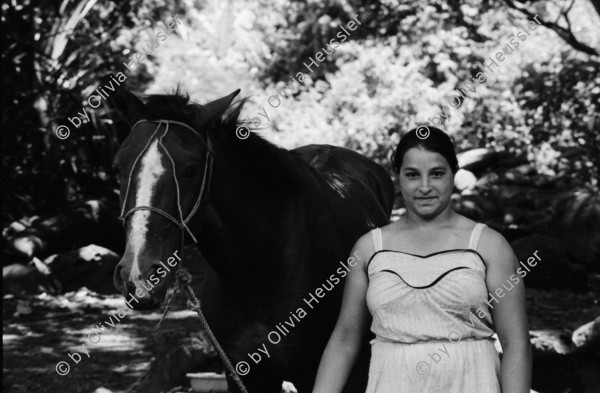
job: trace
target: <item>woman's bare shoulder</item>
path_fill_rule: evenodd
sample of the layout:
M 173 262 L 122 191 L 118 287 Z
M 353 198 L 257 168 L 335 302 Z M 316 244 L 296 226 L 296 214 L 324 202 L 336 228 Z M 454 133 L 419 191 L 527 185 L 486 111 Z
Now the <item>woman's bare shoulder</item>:
M 352 252 L 356 257 L 363 262 L 366 268 L 367 261 L 375 254 L 375 245 L 374 247 L 372 229 L 361 236 L 356 242 L 353 248 Z
M 512 264 L 514 259 L 514 253 L 511 246 L 502 234 L 495 230 L 487 226 L 483 228 L 476 250 L 483 256 L 483 257 L 487 265 L 494 264 Z

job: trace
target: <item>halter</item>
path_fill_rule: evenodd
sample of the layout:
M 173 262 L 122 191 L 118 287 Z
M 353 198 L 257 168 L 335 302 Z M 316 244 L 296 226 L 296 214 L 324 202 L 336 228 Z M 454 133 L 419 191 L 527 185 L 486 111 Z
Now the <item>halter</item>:
M 148 140 L 145 146 L 136 158 L 129 174 L 127 186 L 120 217 L 125 225 L 129 215 L 138 210 L 148 210 L 159 214 L 173 222 L 179 229 L 181 233 L 181 249 L 183 249 L 185 230 L 195 243 L 199 243 L 187 225 L 189 221 L 196 212 L 209 189 L 212 175 L 212 163 L 214 154 L 210 138 L 204 139 L 198 132 L 186 124 L 180 122 L 167 120 L 141 120 L 133 125 L 132 132 L 139 123 L 158 123 L 157 127 Z M 140 158 L 148 148 L 163 123 L 167 126 L 164 132 L 158 139 L 158 144 L 164 151 L 171 163 L 174 181 L 176 186 L 179 220 L 163 210 L 152 206 L 136 206 L 125 213 L 125 209 L 134 170 Z M 181 208 L 180 191 L 179 184 L 177 179 L 174 161 L 168 150 L 162 141 L 167 134 L 171 123 L 179 125 L 191 131 L 204 142 L 206 149 L 206 161 L 200 192 L 190 212 L 185 219 Z M 154 329 L 158 331 L 169 310 L 170 306 L 174 299 L 178 288 L 183 288 L 188 296 L 188 306 L 198 314 L 201 323 L 209 338 L 233 379 L 242 393 L 248 392 L 231 362 L 217 340 L 201 310 L 200 302 L 190 284 L 192 275 L 178 263 L 177 267 L 175 288 L 170 298 L 167 302 L 162 318 Z
M 158 126 L 148 140 L 145 146 L 137 156 L 130 171 L 122 208 L 120 218 L 125 226 L 127 218 L 136 211 L 142 210 L 146 210 L 157 213 L 168 219 L 178 227 L 182 235 L 181 240 L 183 247 L 185 231 L 189 234 L 194 243 L 199 243 L 191 231 L 187 224 L 196 212 L 209 189 L 212 175 L 213 152 L 211 140 L 207 136 L 206 140 L 195 130 L 186 124 L 181 122 L 168 120 L 140 120 L 133 125 L 132 131 L 141 123 L 158 123 Z M 125 210 L 133 173 L 138 162 L 150 145 L 163 123 L 166 125 L 165 131 L 158 139 L 158 144 L 162 149 L 171 162 L 173 177 L 176 186 L 177 198 L 177 204 L 179 219 L 177 219 L 167 212 L 161 209 L 151 206 L 136 206 L 132 208 L 125 213 Z M 206 156 L 204 170 L 200 192 L 189 214 L 184 218 L 183 212 L 181 206 L 180 189 L 176 174 L 175 162 L 166 147 L 162 141 L 169 131 L 169 126 L 172 122 L 189 130 L 202 139 L 206 147 Z

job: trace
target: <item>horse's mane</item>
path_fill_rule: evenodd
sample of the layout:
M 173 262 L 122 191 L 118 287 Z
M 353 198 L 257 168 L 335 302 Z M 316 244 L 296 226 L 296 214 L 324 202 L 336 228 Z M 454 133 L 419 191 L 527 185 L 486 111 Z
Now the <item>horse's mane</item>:
M 285 184 L 298 191 L 306 191 L 311 183 L 314 188 L 313 177 L 307 164 L 293 153 L 266 140 L 254 132 L 246 139 L 239 139 L 236 135 L 236 127 L 243 126 L 253 131 L 253 122 L 239 119 L 240 114 L 248 98 L 242 98 L 229 106 L 224 115 L 217 119 L 209 126 L 218 130 L 209 136 L 230 146 L 238 158 L 242 159 L 246 168 L 262 172 L 262 178 L 280 185 Z M 204 125 L 198 123 L 198 113 L 205 110 L 203 105 L 190 101 L 189 95 L 181 92 L 178 86 L 174 93 L 169 95 L 149 95 L 146 99 L 146 112 L 142 115 L 146 119 L 151 120 L 164 119 L 180 121 L 201 132 Z

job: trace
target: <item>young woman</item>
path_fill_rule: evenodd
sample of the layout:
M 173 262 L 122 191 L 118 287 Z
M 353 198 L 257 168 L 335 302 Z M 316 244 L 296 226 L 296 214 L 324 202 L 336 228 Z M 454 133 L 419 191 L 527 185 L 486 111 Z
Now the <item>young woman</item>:
M 313 393 L 338 393 L 342 391 L 357 355 L 370 313 L 373 317 L 371 329 L 377 336 L 371 343 L 372 350 L 367 393 L 529 393 L 531 381 L 531 352 L 526 317 L 524 285 L 516 273 L 518 261 L 506 240 L 497 232 L 456 213 L 451 206 L 451 195 L 458 163 L 451 139 L 441 130 L 430 126 L 426 138 L 414 128 L 401 139 L 393 158 L 393 166 L 399 177 L 399 185 L 407 213 L 403 218 L 382 228 L 377 228 L 361 237 L 352 249 L 363 261 L 351 270 L 346 281 L 340 315 L 321 360 Z M 503 349 L 502 365 L 491 338 L 496 331 Z

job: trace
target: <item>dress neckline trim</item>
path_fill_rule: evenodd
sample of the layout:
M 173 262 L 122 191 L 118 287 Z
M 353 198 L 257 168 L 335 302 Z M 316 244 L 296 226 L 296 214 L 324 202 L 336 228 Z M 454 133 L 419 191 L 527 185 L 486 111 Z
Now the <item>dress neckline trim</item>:
M 479 258 L 485 270 L 487 269 L 484 259 L 478 251 L 471 249 L 452 249 L 435 252 L 427 255 L 419 255 L 401 251 L 384 249 L 377 251 L 372 255 L 367 263 L 367 270 L 369 265 L 375 256 L 381 253 L 387 252 L 398 253 L 412 256 L 417 257 L 422 259 L 426 259 L 433 256 L 446 253 L 455 252 L 470 252 L 476 254 Z

